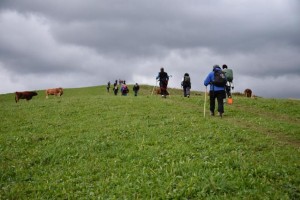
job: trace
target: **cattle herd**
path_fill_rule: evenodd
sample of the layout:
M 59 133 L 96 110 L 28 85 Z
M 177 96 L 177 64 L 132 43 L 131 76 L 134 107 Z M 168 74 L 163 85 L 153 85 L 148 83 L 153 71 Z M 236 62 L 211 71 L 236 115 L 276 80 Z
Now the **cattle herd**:
M 24 91 L 22 92 L 15 92 L 15 101 L 16 103 L 19 102 L 20 99 L 26 99 L 27 101 L 31 100 L 33 96 L 37 96 L 39 94 L 35 91 Z M 59 96 L 63 95 L 63 88 L 59 87 L 61 88 L 56 88 L 48 89 L 45 91 L 46 97 L 47 99 L 48 97 L 48 95 L 52 95 Z
M 19 102 L 20 99 L 26 99 L 27 101 L 31 100 L 33 96 L 37 96 L 39 94 L 35 91 L 24 91 L 22 92 L 15 92 L 15 101 L 16 103 Z M 45 92 L 46 97 L 47 99 L 49 95 L 51 95 L 59 96 L 63 95 L 63 88 L 59 87 L 59 88 L 46 89 Z M 250 89 L 245 89 L 244 94 L 247 97 L 252 97 L 252 90 Z M 161 93 L 160 92 L 160 90 L 156 90 L 157 94 Z

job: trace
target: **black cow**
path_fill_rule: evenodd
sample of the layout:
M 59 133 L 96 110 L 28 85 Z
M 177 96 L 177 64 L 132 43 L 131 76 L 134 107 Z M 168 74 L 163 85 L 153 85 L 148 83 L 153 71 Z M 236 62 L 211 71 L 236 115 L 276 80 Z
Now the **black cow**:
M 15 92 L 15 98 L 16 104 L 19 100 L 20 99 L 26 99 L 27 101 L 31 100 L 33 96 L 37 96 L 39 94 L 35 91 L 25 91 L 23 92 Z

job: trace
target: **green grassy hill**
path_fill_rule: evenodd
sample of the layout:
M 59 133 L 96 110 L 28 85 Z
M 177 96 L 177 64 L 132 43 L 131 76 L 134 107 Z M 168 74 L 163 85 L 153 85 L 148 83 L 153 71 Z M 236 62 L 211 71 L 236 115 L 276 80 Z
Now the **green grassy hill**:
M 180 90 L 171 89 L 169 98 L 163 99 L 157 95 L 150 95 L 154 86 L 141 86 L 140 95 L 134 98 L 131 85 L 129 96 L 114 96 L 111 92 L 107 94 L 105 86 L 71 89 L 65 89 L 63 97 L 51 96 L 45 100 L 44 91 L 38 91 L 39 95 L 28 102 L 22 100 L 15 104 L 14 94 L 0 95 L 0 199 L 300 199 L 300 101 L 283 99 L 246 98 L 241 96 L 235 96 L 233 105 L 225 105 L 225 114 L 223 118 L 209 116 L 209 103 L 206 104 L 207 116 L 203 117 L 204 93 L 193 92 L 190 98 L 183 98 Z

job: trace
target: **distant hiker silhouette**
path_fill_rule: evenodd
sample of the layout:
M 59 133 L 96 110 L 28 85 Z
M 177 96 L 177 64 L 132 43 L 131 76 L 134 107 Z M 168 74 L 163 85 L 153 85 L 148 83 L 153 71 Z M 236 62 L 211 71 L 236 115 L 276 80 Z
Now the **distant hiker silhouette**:
M 118 93 L 118 81 L 116 80 L 114 84 L 114 86 L 113 90 L 115 95 L 119 94 Z
M 188 73 L 185 73 L 182 80 L 181 85 L 183 88 L 183 93 L 184 97 L 188 97 L 189 99 L 190 95 L 191 83 L 190 77 Z
M 165 73 L 163 66 L 160 70 L 160 73 L 159 71 L 157 78 L 156 76 L 156 80 L 158 80 L 160 84 L 161 95 L 163 98 L 167 98 L 166 97 L 169 93 L 167 91 L 167 87 L 169 79 L 169 77 L 167 73 L 166 71 Z
M 138 92 L 140 88 L 141 87 L 137 84 L 139 83 L 137 83 L 133 86 L 134 96 L 137 96 Z
M 107 86 L 107 92 L 109 92 L 110 88 L 110 83 L 111 85 L 110 81 L 108 81 Z

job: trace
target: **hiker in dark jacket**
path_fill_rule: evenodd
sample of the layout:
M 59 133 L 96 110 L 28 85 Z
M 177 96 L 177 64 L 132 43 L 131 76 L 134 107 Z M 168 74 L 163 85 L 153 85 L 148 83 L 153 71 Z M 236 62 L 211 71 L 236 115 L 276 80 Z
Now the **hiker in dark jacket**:
M 168 96 L 167 87 L 169 79 L 169 77 L 167 73 L 167 72 L 164 71 L 164 68 L 161 68 L 159 73 L 158 74 L 157 78 L 156 76 L 156 81 L 157 79 L 160 83 L 160 86 L 161 94 L 163 98 L 166 98 L 167 94 Z
M 134 95 L 135 96 L 137 96 L 138 92 L 140 88 L 137 82 L 133 87 Z
M 109 92 L 110 88 L 110 83 L 111 85 L 110 81 L 108 81 L 107 86 L 107 92 Z
M 113 90 L 115 95 L 119 94 L 118 93 L 118 81 L 116 80 L 114 84 L 114 86 Z
M 191 83 L 189 74 L 187 73 L 185 73 L 183 79 L 181 83 L 182 88 L 183 86 L 183 91 L 184 97 L 188 97 L 189 99 L 190 95 Z
M 224 112 L 224 106 L 223 99 L 226 98 L 226 95 L 224 86 L 217 86 L 214 84 L 213 83 L 215 80 L 215 72 L 222 71 L 218 64 L 213 66 L 213 71 L 209 73 L 205 80 L 204 81 L 204 85 L 206 86 L 210 85 L 210 89 L 209 93 L 210 99 L 210 112 L 211 116 L 214 116 L 215 104 L 215 99 L 217 99 L 218 105 L 218 113 L 221 118 Z

